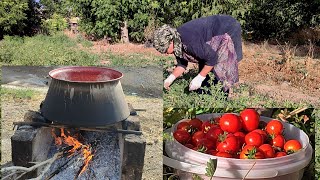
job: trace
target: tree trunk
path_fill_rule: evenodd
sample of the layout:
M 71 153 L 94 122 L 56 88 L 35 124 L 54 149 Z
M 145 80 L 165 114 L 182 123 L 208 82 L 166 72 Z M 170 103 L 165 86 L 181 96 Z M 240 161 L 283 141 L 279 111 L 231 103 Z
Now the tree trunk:
M 124 21 L 121 28 L 121 42 L 124 43 L 129 43 L 129 37 L 128 32 L 127 21 Z

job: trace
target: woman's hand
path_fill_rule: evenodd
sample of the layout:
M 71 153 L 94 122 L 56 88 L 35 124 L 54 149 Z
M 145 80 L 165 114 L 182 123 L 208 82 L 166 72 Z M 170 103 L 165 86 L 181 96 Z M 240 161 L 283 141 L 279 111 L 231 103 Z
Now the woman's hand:
M 191 81 L 191 82 L 189 86 L 189 91 L 191 91 L 196 90 L 200 88 L 202 83 L 206 77 L 204 77 L 199 74 Z
M 170 86 L 176 78 L 172 73 L 164 82 L 164 88 L 167 90 L 171 89 L 170 88 Z
M 171 75 L 164 81 L 164 88 L 167 90 L 171 89 L 170 88 L 170 86 L 176 78 L 182 75 L 185 70 L 183 67 L 177 66 L 173 71 Z
M 191 91 L 196 90 L 200 88 L 202 83 L 206 77 L 206 76 L 213 68 L 213 66 L 211 66 L 205 65 L 200 72 L 191 82 L 189 86 L 189 91 Z

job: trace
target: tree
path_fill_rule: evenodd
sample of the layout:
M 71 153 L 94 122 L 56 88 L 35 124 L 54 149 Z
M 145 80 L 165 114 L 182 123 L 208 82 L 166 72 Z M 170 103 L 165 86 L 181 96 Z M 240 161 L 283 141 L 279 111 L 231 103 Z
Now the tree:
M 0 2 L 0 33 L 1 35 L 14 33 L 13 32 L 14 27 L 15 29 L 22 30 L 23 26 L 24 26 L 23 21 L 24 19 L 25 21 L 27 17 L 25 12 L 28 8 L 28 1 L 26 0 L 3 0 L 1 1 Z
M 30 35 L 34 34 L 39 27 L 41 23 L 38 11 L 39 6 L 37 5 L 39 4 L 32 0 L 1 0 L 0 3 L 0 36 L 7 35 Z

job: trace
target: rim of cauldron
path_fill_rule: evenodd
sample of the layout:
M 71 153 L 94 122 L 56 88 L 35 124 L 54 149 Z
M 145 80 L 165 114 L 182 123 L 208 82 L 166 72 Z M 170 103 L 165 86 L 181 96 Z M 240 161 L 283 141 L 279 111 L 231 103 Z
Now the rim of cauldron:
M 87 66 L 68 66 L 64 67 L 58 68 L 52 70 L 48 73 L 51 78 L 56 80 L 68 82 L 79 83 L 96 83 L 111 82 L 120 80 L 123 76 L 123 75 L 124 74 L 119 71 L 109 68 L 105 67 Z M 118 77 L 113 79 L 108 80 L 104 80 L 86 81 L 72 80 L 62 79 L 54 76 L 59 73 L 66 72 L 66 70 L 76 70 L 78 69 L 89 69 L 98 70 L 96 69 L 102 70 L 100 69 L 111 71 L 118 74 Z

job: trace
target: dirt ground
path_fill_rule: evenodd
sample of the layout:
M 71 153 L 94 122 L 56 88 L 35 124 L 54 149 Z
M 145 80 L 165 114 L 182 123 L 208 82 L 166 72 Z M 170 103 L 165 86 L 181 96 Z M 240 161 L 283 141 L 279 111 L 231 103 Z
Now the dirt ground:
M 144 136 L 146 139 L 147 144 L 146 149 L 144 170 L 143 175 L 143 179 L 147 180 L 152 179 L 161 179 L 162 177 L 162 110 L 162 99 L 158 98 L 145 98 L 137 96 L 126 96 L 127 102 L 132 104 L 134 108 L 141 109 L 146 109 L 146 112 L 138 112 L 138 115 L 145 117 L 146 121 L 141 122 L 142 131 L 144 132 Z M 29 110 L 38 110 L 40 102 L 45 98 L 45 92 L 39 93 L 34 98 L 28 99 L 22 99 L 2 98 L 2 133 L 2 140 L 1 147 L 2 151 L 1 156 L 1 165 L 11 161 L 11 146 L 10 137 L 14 134 L 13 129 L 12 123 L 16 121 L 23 121 L 24 114 Z
M 255 91 L 261 94 L 266 94 L 275 99 L 280 100 L 290 100 L 294 102 L 298 102 L 301 100 L 306 100 L 313 104 L 319 104 L 320 90 L 320 59 L 312 58 L 309 56 L 297 56 L 293 54 L 292 49 L 282 52 L 280 47 L 265 44 L 259 45 L 248 43 L 243 46 L 243 51 L 244 57 L 242 61 L 240 61 L 239 66 L 240 83 L 244 83 L 253 86 Z M 319 55 L 320 51 L 313 51 Z

